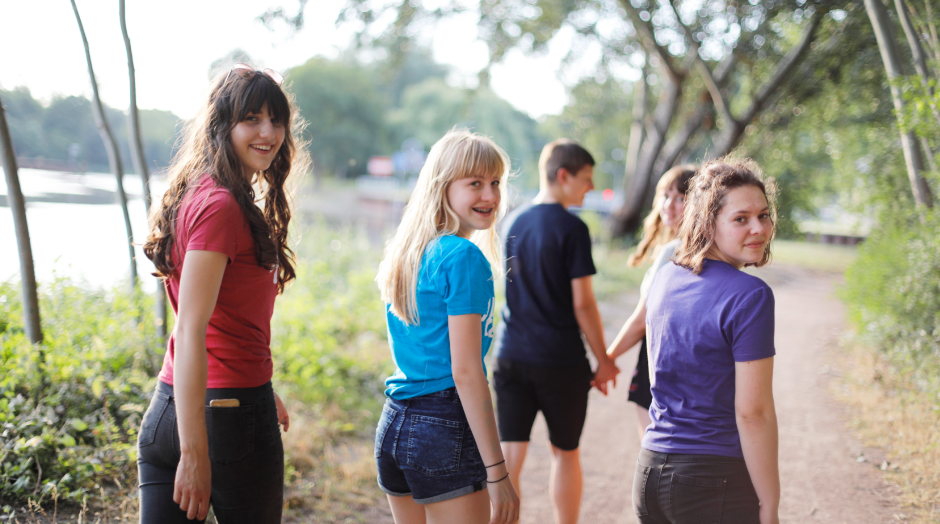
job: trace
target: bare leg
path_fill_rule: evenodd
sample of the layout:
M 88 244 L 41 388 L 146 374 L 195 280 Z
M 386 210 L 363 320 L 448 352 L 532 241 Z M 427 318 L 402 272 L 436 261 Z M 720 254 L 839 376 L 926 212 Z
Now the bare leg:
M 484 489 L 473 493 L 445 501 L 425 505 L 424 508 L 426 512 L 428 524 L 488 524 L 491 516 L 489 491 Z M 402 522 L 396 520 L 396 524 L 406 524 Z
M 523 466 L 527 452 L 528 442 L 501 442 L 502 451 L 506 461 L 506 465 L 513 485 L 521 501 L 522 495 L 520 479 Z
M 425 506 L 415 503 L 412 496 L 400 497 L 396 497 L 387 495 L 392 512 L 395 524 L 425 524 L 426 520 L 425 513 Z
M 579 449 L 565 451 L 551 445 L 552 456 L 551 491 L 556 524 L 576 524 L 578 521 L 583 485 L 582 471 L 580 461 Z
M 640 443 L 643 440 L 645 433 L 646 428 L 651 424 L 651 419 L 649 415 L 649 410 L 639 405 L 634 403 L 634 407 L 636 411 L 637 421 L 637 425 L 639 433 Z

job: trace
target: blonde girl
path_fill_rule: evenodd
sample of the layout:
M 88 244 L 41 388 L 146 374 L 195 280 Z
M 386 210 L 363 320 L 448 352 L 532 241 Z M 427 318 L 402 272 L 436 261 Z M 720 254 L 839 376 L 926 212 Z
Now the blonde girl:
M 518 521 L 519 500 L 511 483 L 499 443 L 483 358 L 493 339 L 494 294 L 492 265 L 499 266 L 498 242 L 495 224 L 504 209 L 502 184 L 510 166 L 506 153 L 488 138 L 465 131 L 450 131 L 432 147 L 395 236 L 390 240 L 376 280 L 386 305 L 389 344 L 396 364 L 395 373 L 386 380 L 386 402 L 377 427 L 375 447 L 379 486 L 387 495 L 396 524 L 411 523 L 501 524 Z
M 641 341 L 637 363 L 628 394 L 628 400 L 634 404 L 640 440 L 650 422 L 649 409 L 652 399 L 650 388 L 645 320 L 646 314 L 646 296 L 655 275 L 672 257 L 678 242 L 676 236 L 685 205 L 685 196 L 691 179 L 699 167 L 695 165 L 679 165 L 664 173 L 657 185 L 653 208 L 644 222 L 644 235 L 636 251 L 628 260 L 629 265 L 634 267 L 652 259 L 653 263 L 647 271 L 641 284 L 639 301 L 635 309 L 608 350 L 611 359 L 615 359 Z

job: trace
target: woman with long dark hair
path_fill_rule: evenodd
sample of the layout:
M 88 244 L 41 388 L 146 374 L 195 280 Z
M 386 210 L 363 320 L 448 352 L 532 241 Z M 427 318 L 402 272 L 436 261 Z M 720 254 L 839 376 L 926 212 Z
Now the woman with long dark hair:
M 271 70 L 257 71 L 245 64 L 238 64 L 215 80 L 201 112 L 185 127 L 180 148 L 168 172 L 169 189 L 150 215 L 151 232 L 143 249 L 164 281 L 176 318 L 152 402 L 143 418 L 138 440 L 141 523 L 204 521 L 211 505 L 219 522 L 279 523 L 283 499 L 283 451 L 279 426 L 287 430 L 290 416 L 271 385 L 273 366 L 270 344 L 270 324 L 275 298 L 295 276 L 293 253 L 287 244 L 291 208 L 287 182 L 292 173 L 304 171 L 307 156 L 291 137 L 300 124 L 290 97 L 281 89 L 282 76 Z

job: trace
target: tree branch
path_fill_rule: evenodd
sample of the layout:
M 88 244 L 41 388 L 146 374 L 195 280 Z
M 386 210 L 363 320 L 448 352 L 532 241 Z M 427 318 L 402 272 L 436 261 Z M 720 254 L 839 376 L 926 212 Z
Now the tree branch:
M 790 74 L 794 66 L 798 63 L 802 56 L 809 48 L 815 33 L 823 17 L 822 9 L 817 9 L 814 14 L 808 26 L 804 31 L 798 44 L 781 60 L 774 75 L 768 83 L 761 87 L 758 93 L 752 100 L 752 104 L 740 120 L 741 124 L 745 125 L 749 124 L 771 96 Z
M 735 125 L 737 122 L 730 110 L 730 106 L 718 87 L 718 83 L 706 64 L 699 54 L 699 45 L 695 40 L 691 30 L 687 25 L 683 23 L 675 6 L 673 0 L 666 0 L 675 15 L 678 24 L 682 29 L 688 41 L 690 48 L 689 54 L 694 56 L 695 65 L 707 88 L 715 106 L 719 112 L 731 125 Z
M 633 25 L 637 32 L 641 42 L 645 42 L 645 46 L 650 53 L 655 53 L 663 64 L 664 67 L 673 78 L 677 78 L 683 74 L 676 69 L 667 50 L 656 42 L 654 30 L 649 22 L 644 22 L 640 17 L 639 13 L 629 0 L 620 0 L 621 4 L 627 12 Z

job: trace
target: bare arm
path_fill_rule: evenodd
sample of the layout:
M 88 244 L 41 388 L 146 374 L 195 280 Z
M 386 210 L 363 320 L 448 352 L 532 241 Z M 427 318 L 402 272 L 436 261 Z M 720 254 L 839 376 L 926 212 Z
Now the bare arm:
M 211 468 L 208 455 L 208 444 L 205 420 L 205 401 L 207 382 L 207 363 L 206 334 L 208 323 L 215 306 L 227 262 L 227 255 L 218 252 L 193 250 L 187 252 L 180 283 L 178 315 L 175 331 L 174 392 L 177 410 L 181 457 L 177 470 L 173 498 L 187 514 L 187 518 L 205 519 L 208 512 L 211 489 Z
M 778 430 L 772 388 L 774 357 L 764 359 L 746 362 L 736 362 L 735 367 L 735 404 L 736 420 L 747 468 L 761 504 L 760 513 L 760 524 L 778 524 L 778 512 L 780 497 L 780 486 L 778 466 Z
M 518 521 L 519 509 L 519 499 L 511 483 L 500 445 L 490 393 L 483 367 L 481 349 L 482 342 L 481 314 L 449 315 L 448 323 L 453 376 L 458 393 L 479 451 L 486 466 L 502 463 L 487 469 L 488 489 L 493 509 L 491 524 L 506 524 Z
M 620 372 L 606 352 L 602 320 L 593 291 L 591 276 L 580 277 L 572 280 L 572 290 L 574 311 L 577 322 L 591 350 L 598 362 L 598 366 L 595 372 L 594 384 L 603 394 L 607 395 L 607 382 L 613 380 L 616 387 L 616 375 Z
M 646 296 L 642 295 L 634 311 L 623 326 L 607 352 L 611 360 L 615 360 L 620 356 L 635 346 L 645 336 L 646 332 L 645 320 L 646 314 Z

